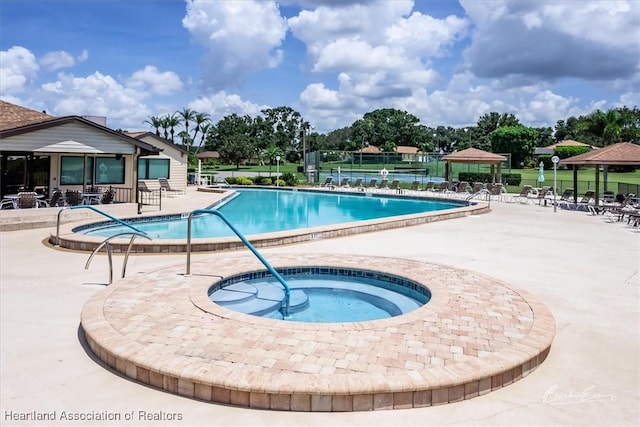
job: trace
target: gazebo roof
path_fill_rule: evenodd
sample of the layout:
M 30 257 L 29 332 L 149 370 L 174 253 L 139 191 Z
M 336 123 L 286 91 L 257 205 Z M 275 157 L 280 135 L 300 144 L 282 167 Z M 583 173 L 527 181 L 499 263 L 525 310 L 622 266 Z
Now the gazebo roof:
M 196 158 L 201 159 L 220 158 L 220 155 L 218 151 L 207 151 L 199 153 L 196 156 Z
M 443 156 L 442 160 L 453 163 L 464 163 L 497 164 L 507 160 L 507 158 L 503 156 L 474 148 L 468 148 L 454 153 Z
M 563 140 L 559 142 L 545 147 L 546 148 L 551 148 L 567 146 L 577 146 L 592 147 L 588 144 L 573 140 Z
M 640 145 L 629 142 L 622 142 L 575 156 L 561 160 L 559 164 L 572 165 L 640 165 Z

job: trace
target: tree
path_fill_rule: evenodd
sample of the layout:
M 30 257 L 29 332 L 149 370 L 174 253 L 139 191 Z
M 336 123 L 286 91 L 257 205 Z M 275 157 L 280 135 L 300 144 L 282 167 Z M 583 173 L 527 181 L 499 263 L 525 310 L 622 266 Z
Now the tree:
M 185 108 L 181 111 L 177 111 L 175 114 L 179 121 L 179 124 L 183 125 L 185 129 L 186 135 L 190 135 L 189 132 L 189 123 L 195 120 L 196 113 L 193 109 Z M 191 147 L 190 143 L 191 137 L 187 142 L 183 141 L 183 145 L 185 145 L 188 153 L 190 153 L 190 149 Z
M 273 163 L 276 159 L 277 155 L 282 157 L 282 151 L 277 147 L 273 145 L 271 145 L 262 150 L 261 155 L 262 158 L 268 161 L 269 167 L 269 174 L 271 177 L 271 170 Z
M 174 138 L 175 130 L 180 124 L 180 119 L 175 113 L 164 117 L 164 121 L 163 126 L 165 126 L 165 139 L 167 139 L 166 128 L 168 128 L 171 136 L 170 139 L 172 143 L 176 143 L 175 142 Z
M 493 152 L 498 153 L 511 153 L 511 167 L 517 167 L 526 161 L 533 154 L 538 135 L 535 129 L 522 126 L 506 126 L 498 128 L 491 133 L 491 147 Z
M 285 153 L 285 155 L 289 161 L 296 161 L 300 158 L 301 146 L 301 141 L 300 137 L 304 121 L 298 112 L 289 107 L 282 106 L 274 108 L 261 110 L 265 117 L 266 121 L 270 123 L 274 133 L 272 142 Z
M 487 150 L 492 146 L 492 140 L 491 136 L 492 132 L 501 127 L 511 127 L 520 126 L 519 120 L 512 114 L 493 112 L 485 114 L 479 118 L 474 134 L 474 142 L 473 146 L 480 149 Z
M 141 123 L 146 123 L 152 126 L 154 129 L 157 136 L 160 136 L 160 129 L 163 125 L 162 119 L 161 117 L 153 116 L 149 116 L 149 118 Z
M 197 152 L 202 144 L 202 140 L 204 140 L 204 135 L 208 129 L 210 124 L 210 117 L 208 113 L 200 113 L 194 112 L 193 119 L 194 123 L 195 123 L 193 136 L 191 138 L 191 142 L 194 143 L 197 139 L 198 132 L 202 132 L 203 136 L 199 145 Z M 186 131 L 188 135 L 188 127 L 185 127 L 185 131 Z
M 241 163 L 251 158 L 255 153 L 255 147 L 250 136 L 252 120 L 248 115 L 241 117 L 234 113 L 221 119 L 209 132 L 206 145 L 218 150 L 222 158 L 235 165 L 238 170 Z

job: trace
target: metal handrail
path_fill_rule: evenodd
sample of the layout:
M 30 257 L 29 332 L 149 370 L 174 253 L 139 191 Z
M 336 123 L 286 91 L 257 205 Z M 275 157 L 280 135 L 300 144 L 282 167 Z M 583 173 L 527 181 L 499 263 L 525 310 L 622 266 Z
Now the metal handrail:
M 187 256 L 186 277 L 191 275 L 190 261 L 191 259 L 191 224 L 193 215 L 206 213 L 207 214 L 212 214 L 219 217 L 240 239 L 244 244 L 262 263 L 267 269 L 283 286 L 285 293 L 285 305 L 283 314 L 286 318 L 289 312 L 290 300 L 290 289 L 284 278 L 275 270 L 257 250 L 236 227 L 232 225 L 222 213 L 216 210 L 208 209 L 199 209 L 191 212 L 188 217 L 187 234 Z
M 488 200 L 490 201 L 490 197 L 491 193 L 489 190 L 485 189 L 481 189 L 481 190 L 471 194 L 465 198 L 465 201 L 470 201 L 470 200 L 483 194 L 486 196 L 489 196 Z
M 119 224 L 127 227 L 138 233 L 146 235 L 147 233 L 131 225 L 96 208 L 92 206 L 88 205 L 80 205 L 76 206 L 64 207 L 57 213 L 56 236 L 56 245 L 60 247 L 60 239 L 59 235 L 60 227 L 60 221 L 61 215 L 63 211 L 71 209 L 72 210 L 85 208 L 89 209 L 106 217 Z
M 113 281 L 113 267 L 112 254 L 110 240 L 125 235 L 131 234 L 131 237 L 123 263 L 121 278 L 124 278 L 126 273 L 126 268 L 131 248 L 136 237 L 142 237 L 152 241 L 152 238 L 147 235 L 135 232 L 124 232 L 109 237 L 99 244 L 93 251 L 89 257 L 85 265 L 85 269 L 87 271 L 95 254 L 105 247 L 107 252 L 109 264 L 109 286 Z

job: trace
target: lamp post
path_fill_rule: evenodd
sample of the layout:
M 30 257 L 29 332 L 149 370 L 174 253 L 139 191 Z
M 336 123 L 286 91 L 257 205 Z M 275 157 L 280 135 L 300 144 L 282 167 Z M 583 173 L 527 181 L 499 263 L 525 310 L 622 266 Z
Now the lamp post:
M 279 163 L 281 158 L 278 154 L 276 157 L 277 164 L 276 177 L 276 186 L 279 187 Z
M 554 156 L 551 158 L 554 168 L 554 183 L 553 192 L 554 202 L 553 200 L 554 213 L 556 213 L 557 209 L 557 203 L 556 199 L 557 189 L 557 165 L 559 161 L 560 160 L 558 156 Z

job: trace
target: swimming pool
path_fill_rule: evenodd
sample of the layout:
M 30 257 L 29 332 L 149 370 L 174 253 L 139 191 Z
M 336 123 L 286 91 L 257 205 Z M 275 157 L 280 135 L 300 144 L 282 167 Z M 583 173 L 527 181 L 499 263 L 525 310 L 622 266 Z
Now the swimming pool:
M 433 200 L 424 198 L 394 197 L 387 195 L 373 195 L 369 193 L 324 192 L 296 190 L 256 189 L 238 189 L 235 197 L 226 199 L 213 208 L 219 209 L 244 235 L 251 235 L 353 222 L 438 211 L 460 207 L 462 202 Z M 187 218 L 176 216 L 171 218 L 164 217 L 157 219 L 152 218 L 135 222 L 135 227 L 156 239 L 185 239 L 187 232 Z M 192 237 L 197 238 L 225 237 L 235 235 L 225 224 L 213 215 L 200 215 L 192 219 Z M 130 230 L 126 227 L 109 223 L 100 223 L 93 226 L 87 226 L 76 231 L 91 236 L 107 237 Z

